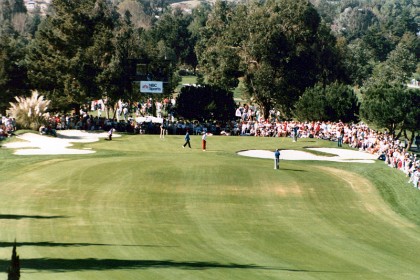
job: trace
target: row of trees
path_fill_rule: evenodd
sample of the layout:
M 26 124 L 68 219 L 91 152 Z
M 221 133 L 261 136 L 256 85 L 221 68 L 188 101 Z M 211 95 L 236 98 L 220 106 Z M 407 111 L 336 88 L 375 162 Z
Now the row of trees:
M 159 39 L 154 37 L 154 29 L 145 29 L 132 21 L 133 16 L 128 10 L 132 7 L 126 5 L 116 6 L 106 0 L 96 0 L 54 1 L 47 16 L 42 18 L 36 27 L 36 32 L 29 33 L 24 30 L 18 30 L 14 20 L 19 15 L 28 15 L 25 9 L 17 10 L 13 7 L 23 0 L 6 1 L 0 6 L 2 14 L 11 14 L 0 21 L 0 93 L 0 112 L 4 113 L 15 95 L 30 95 L 30 89 L 36 89 L 44 94 L 52 103 L 50 107 L 53 110 L 67 111 L 89 101 L 106 97 L 110 105 L 121 99 L 126 100 L 138 100 L 138 91 L 133 88 L 133 70 L 132 59 L 140 59 L 146 61 L 150 64 L 164 59 L 169 50 Z M 177 63 L 173 59 L 166 67 L 172 72 Z M 177 85 L 176 75 L 168 75 L 175 80 L 168 83 L 173 86 Z M 4 3 L 15 3 L 10 12 Z M 25 23 L 30 24 L 29 15 Z M 167 92 L 172 92 L 170 87 Z
M 237 86 L 241 77 L 249 97 L 261 107 L 264 116 L 268 116 L 269 110 L 274 106 L 287 117 L 292 115 L 295 104 L 306 88 L 310 87 L 320 82 L 325 86 L 330 83 L 337 80 L 345 82 L 349 79 L 343 64 L 344 58 L 336 44 L 335 38 L 331 33 L 328 27 L 323 24 L 315 8 L 305 0 L 292 1 L 286 0 L 278 1 L 256 2 L 245 4 L 232 4 L 228 2 L 217 2 L 210 13 L 206 24 L 196 47 L 200 66 L 205 72 L 209 83 L 221 85 L 226 88 L 232 88 Z
M 179 79 L 175 69 L 189 68 L 196 72 L 202 82 L 210 85 L 212 89 L 219 88 L 218 92 L 230 91 L 241 84 L 245 97 L 260 107 L 265 117 L 272 108 L 279 110 L 284 118 L 347 120 L 354 120 L 360 116 L 358 103 L 375 98 L 384 88 L 417 94 L 400 87 L 410 79 L 419 77 L 419 38 L 417 34 L 419 24 L 418 7 L 410 0 L 399 1 L 359 0 L 334 1 L 328 0 L 271 0 L 242 3 L 238 2 L 218 1 L 213 5 L 203 3 L 189 13 L 169 7 L 164 1 L 116 0 L 81 0 L 65 1 L 53 0 L 46 18 L 37 13 L 27 13 L 22 0 L 4 0 L 0 6 L 0 112 L 4 111 L 15 95 L 28 95 L 30 89 L 37 89 L 51 101 L 51 109 L 67 110 L 87 101 L 106 97 L 111 105 L 119 99 L 131 101 L 141 98 L 133 80 L 132 59 L 147 61 L 152 66 L 163 60 L 168 62 L 169 79 L 166 94 L 171 94 Z M 415 113 L 417 105 L 408 102 L 404 108 Z M 407 129 L 409 120 L 397 123 L 398 129 Z M 362 88 L 358 98 L 352 88 Z M 361 113 L 368 120 L 372 120 L 372 115 Z M 365 111 L 368 105 L 359 107 Z M 418 114 L 410 117 L 418 120 Z

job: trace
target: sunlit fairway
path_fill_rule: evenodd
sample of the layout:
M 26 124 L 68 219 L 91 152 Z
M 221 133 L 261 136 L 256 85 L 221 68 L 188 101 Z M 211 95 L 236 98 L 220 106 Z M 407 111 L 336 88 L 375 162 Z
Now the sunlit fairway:
M 115 140 L 76 145 L 82 148 L 91 148 L 97 152 L 91 155 L 15 156 L 12 149 L 1 149 L 0 178 L 0 266 L 4 273 L 0 280 L 5 278 L 15 238 L 21 260 L 21 279 L 72 279 L 265 279 L 420 279 L 420 192 L 408 184 L 404 174 L 388 167 L 382 162 L 371 164 L 298 161 L 281 161 L 281 170 L 274 170 L 271 160 L 237 156 L 236 151 L 251 149 L 302 149 L 306 147 L 336 147 L 335 143 L 306 139 L 293 144 L 290 138 L 208 137 L 208 152 L 200 149 L 200 136 L 192 136 L 192 149 L 182 148 L 183 136 L 169 136 L 162 140 L 156 135 L 125 135 Z

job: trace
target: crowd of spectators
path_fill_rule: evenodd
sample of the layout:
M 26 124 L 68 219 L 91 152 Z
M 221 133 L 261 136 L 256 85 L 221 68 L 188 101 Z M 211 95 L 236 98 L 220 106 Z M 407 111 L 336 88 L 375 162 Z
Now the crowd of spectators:
M 301 138 L 314 138 L 336 142 L 339 147 L 345 145 L 355 149 L 377 155 L 383 161 L 391 167 L 401 170 L 409 177 L 412 184 L 419 188 L 420 162 L 415 153 L 408 151 L 408 140 L 395 140 L 389 133 L 376 131 L 370 128 L 365 123 L 352 123 L 316 121 L 309 122 L 283 121 L 279 120 L 275 113 L 271 111 L 269 119 L 262 119 L 258 111 L 253 111 L 254 107 L 245 105 L 240 111 L 241 113 L 236 112 L 236 120 L 223 123 L 215 121 L 204 122 L 168 119 L 161 119 L 169 134 L 176 135 L 183 135 L 187 131 L 193 134 L 211 133 L 215 135 L 238 136 L 271 137 L 291 137 L 295 140 Z M 49 126 L 55 129 L 108 130 L 112 128 L 119 132 L 124 132 L 136 134 L 159 134 L 162 123 L 149 121 L 137 122 L 135 116 L 129 114 L 118 119 L 107 119 L 103 117 L 94 116 L 82 111 L 80 116 L 57 115 L 50 118 Z M 420 152 L 420 136 L 417 136 L 415 143 L 417 152 Z
M 0 120 L 0 140 L 2 140 L 13 135 L 16 129 L 16 122 L 14 118 L 10 117 L 2 116 Z
M 300 138 L 315 138 L 332 141 L 336 141 L 340 148 L 343 144 L 355 149 L 377 155 L 378 159 L 382 160 L 390 167 L 395 168 L 403 172 L 409 177 L 409 181 L 415 188 L 420 189 L 420 161 L 416 153 L 408 151 L 408 139 L 400 140 L 395 138 L 387 132 L 375 131 L 362 122 L 358 123 L 328 122 L 321 122 L 317 121 L 309 122 L 279 121 L 275 116 L 274 112 L 270 112 L 270 120 L 264 120 L 259 117 L 259 112 L 254 110 L 252 106 L 245 105 L 236 111 L 236 115 L 239 123 L 232 133 L 235 135 L 247 135 L 261 137 L 293 137 L 293 139 Z M 420 135 L 417 135 L 413 144 L 418 154 L 420 151 Z
M 59 115 L 51 116 L 48 120 L 48 124 L 40 128 L 40 133 L 56 136 L 56 131 L 63 129 L 97 130 L 108 131 L 112 128 L 119 132 L 124 132 L 136 134 L 159 134 L 161 125 L 166 128 L 168 134 L 177 135 L 183 135 L 187 130 L 192 134 L 199 135 L 204 133 L 210 133 L 214 135 L 266 137 L 293 137 L 294 141 L 300 138 L 314 138 L 337 142 L 337 146 L 347 145 L 352 148 L 375 154 L 389 166 L 401 170 L 410 178 L 409 182 L 420 189 L 419 179 L 420 175 L 420 160 L 415 153 L 408 151 L 408 140 L 393 139 L 393 136 L 386 132 L 375 131 L 363 123 L 352 123 L 317 121 L 308 122 L 286 121 L 281 121 L 274 111 L 270 111 L 269 119 L 263 119 L 256 107 L 246 105 L 238 107 L 235 114 L 236 120 L 227 122 L 207 121 L 207 122 L 176 120 L 172 117 L 165 119 L 158 116 L 161 122 L 143 121 L 138 123 L 139 108 L 132 114 L 123 109 L 127 108 L 122 104 L 121 110 L 117 111 L 116 118 L 108 119 L 98 114 L 97 116 L 89 115 L 87 111 L 81 110 L 79 115 Z M 16 128 L 16 124 L 12 118 L 2 117 L 0 127 L 0 139 L 11 135 Z M 418 135 L 414 143 L 416 151 L 420 153 L 420 135 Z M 161 105 L 157 104 L 157 109 Z

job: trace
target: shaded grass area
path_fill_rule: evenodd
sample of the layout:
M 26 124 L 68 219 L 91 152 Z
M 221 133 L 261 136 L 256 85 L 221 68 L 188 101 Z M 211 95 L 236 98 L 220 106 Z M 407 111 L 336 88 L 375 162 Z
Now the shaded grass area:
M 0 154 L 4 159 L 0 165 L 1 184 L 0 189 L 0 221 L 2 228 L 0 239 L 0 267 L 7 267 L 13 242 L 16 237 L 21 262 L 23 279 L 297 279 L 415 279 L 420 272 L 420 260 L 416 257 L 420 247 L 420 221 L 419 212 L 420 192 L 407 185 L 404 175 L 380 162 L 369 164 L 300 161 L 281 161 L 281 170 L 273 170 L 271 160 L 237 156 L 236 151 L 251 149 L 293 149 L 304 150 L 305 146 L 336 147 L 336 143 L 313 140 L 294 143 L 288 138 L 222 137 L 208 137 L 208 151 L 201 152 L 199 136 L 192 136 L 192 149 L 182 149 L 183 136 L 169 136 L 161 141 L 158 135 L 125 135 L 112 141 L 102 141 L 82 145 L 98 152 L 91 155 L 41 156 L 14 156 L 10 150 L 0 149 Z
M 335 154 L 328 153 L 314 150 L 311 150 L 311 148 L 319 148 L 321 147 L 313 146 L 304 146 L 306 147 L 302 147 L 304 148 L 306 152 L 319 156 L 334 157 L 338 156 Z
M 234 264 L 236 263 L 225 264 L 214 262 L 187 261 L 183 262 L 168 260 L 129 260 L 107 259 L 30 259 L 22 261 L 22 267 L 29 269 L 55 271 L 69 271 L 92 270 L 128 269 L 168 268 L 189 269 L 196 269 L 200 270 L 205 269 L 219 268 L 226 269 L 256 269 L 279 270 L 282 268 L 275 268 L 265 267 L 249 264 Z
M 0 220 L 9 219 L 19 220 L 20 219 L 52 219 L 63 218 L 66 216 L 49 216 L 31 215 L 4 215 L 0 214 Z

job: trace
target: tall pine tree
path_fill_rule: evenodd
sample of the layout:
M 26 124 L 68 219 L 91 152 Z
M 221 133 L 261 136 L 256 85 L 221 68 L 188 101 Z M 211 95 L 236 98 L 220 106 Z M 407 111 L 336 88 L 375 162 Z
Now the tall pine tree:
M 46 93 L 47 98 L 53 101 L 53 108 L 66 110 L 72 108 L 78 109 L 79 105 L 101 97 L 103 93 L 100 84 L 105 82 L 106 75 L 114 53 L 115 45 L 113 35 L 119 15 L 106 0 L 78 0 L 66 1 L 52 0 L 53 13 L 42 22 L 28 52 L 28 59 L 30 70 L 29 76 L 35 88 Z

